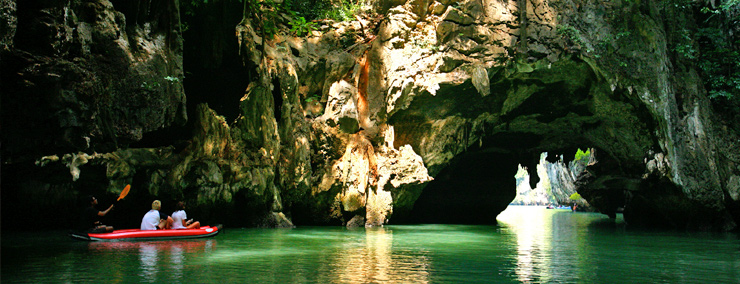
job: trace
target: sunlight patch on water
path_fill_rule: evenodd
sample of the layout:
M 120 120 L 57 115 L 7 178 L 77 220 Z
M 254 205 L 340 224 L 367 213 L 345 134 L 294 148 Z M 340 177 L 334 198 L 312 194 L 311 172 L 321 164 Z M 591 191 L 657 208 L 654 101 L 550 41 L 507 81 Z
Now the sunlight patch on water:
M 235 249 L 231 250 L 220 250 L 208 256 L 204 261 L 218 263 L 239 262 L 252 261 L 260 259 L 291 256 L 300 255 L 305 255 L 319 252 L 318 251 L 305 249 L 285 247 L 278 247 L 280 248 L 268 249 L 261 249 L 239 250 Z
M 573 272 L 578 268 L 577 262 L 584 254 L 579 253 L 577 246 L 585 240 L 579 233 L 579 225 L 572 223 L 578 219 L 573 217 L 575 213 L 568 210 L 548 209 L 544 207 L 530 206 L 510 206 L 497 217 L 505 233 L 512 234 L 516 237 L 517 251 L 515 272 L 520 282 L 546 282 L 559 281 L 573 277 Z M 558 216 L 564 216 L 569 218 L 558 218 Z

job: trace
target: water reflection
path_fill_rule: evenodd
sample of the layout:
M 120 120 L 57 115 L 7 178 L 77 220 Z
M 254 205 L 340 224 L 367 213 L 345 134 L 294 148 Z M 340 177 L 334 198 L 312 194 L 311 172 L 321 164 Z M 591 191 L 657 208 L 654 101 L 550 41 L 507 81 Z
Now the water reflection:
M 345 243 L 337 252 L 335 263 L 336 269 L 331 272 L 336 274 L 328 277 L 332 279 L 340 279 L 340 283 L 372 283 L 383 282 L 396 283 L 400 282 L 415 283 L 429 283 L 429 260 L 426 256 L 408 253 L 393 247 L 393 231 L 385 228 L 365 228 L 365 238 L 357 242 Z
M 140 274 L 138 275 L 151 282 L 156 281 L 156 275 L 158 271 L 157 267 L 158 257 L 159 253 L 156 246 L 151 244 L 143 243 L 139 243 Z
M 562 210 L 532 210 L 536 208 L 521 206 L 510 206 L 507 210 L 501 213 L 498 218 L 499 222 L 505 227 L 508 232 L 515 235 L 517 245 L 516 266 L 515 270 L 518 280 L 522 282 L 558 282 L 578 279 L 578 275 L 584 276 L 582 270 L 587 264 L 590 252 L 580 247 L 587 233 L 589 218 L 578 218 L 578 213 Z
M 393 230 L 386 228 L 363 228 L 353 229 L 321 227 L 323 228 L 299 228 L 287 230 L 261 229 L 245 229 L 239 238 L 230 239 L 219 244 L 230 248 L 219 250 L 207 257 L 207 265 L 217 266 L 228 271 L 251 271 L 248 282 L 259 283 L 430 283 L 431 261 L 426 252 L 416 244 L 409 246 L 405 244 L 401 235 L 401 244 L 395 239 Z M 239 273 L 225 273 L 221 282 L 245 282 L 240 278 L 229 278 Z
M 522 207 L 520 212 L 507 210 L 498 218 L 501 226 L 432 225 L 389 226 L 385 228 L 352 230 L 328 227 L 300 228 L 285 230 L 263 229 L 234 229 L 213 239 L 154 242 L 78 242 L 59 232 L 58 237 L 35 234 L 2 234 L 2 283 L 313 283 L 740 283 L 740 241 L 737 234 L 640 231 L 625 228 L 623 219 L 614 221 L 603 215 Z
M 124 258 L 128 256 L 134 255 L 138 256 L 138 282 L 145 282 L 152 283 L 156 282 L 183 281 L 185 267 L 185 263 L 192 260 L 192 256 L 202 255 L 203 253 L 213 251 L 215 247 L 215 240 L 180 240 L 176 241 L 136 242 L 91 242 L 88 247 L 90 251 L 96 254 L 112 255 L 116 255 Z M 123 281 L 128 280 L 122 274 L 114 280 Z

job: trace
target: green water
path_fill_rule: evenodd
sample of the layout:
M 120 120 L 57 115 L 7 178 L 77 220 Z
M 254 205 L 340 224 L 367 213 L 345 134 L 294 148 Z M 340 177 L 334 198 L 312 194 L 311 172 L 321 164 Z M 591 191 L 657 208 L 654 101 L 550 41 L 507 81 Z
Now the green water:
M 394 226 L 371 229 L 350 229 L 331 227 L 316 227 L 289 229 L 229 229 L 214 238 L 182 241 L 90 243 L 69 239 L 61 231 L 51 234 L 3 232 L 1 282 L 6 283 L 336 283 L 740 283 L 740 240 L 736 233 L 645 232 L 627 229 L 619 218 L 615 222 L 602 215 L 531 207 L 512 206 L 499 216 L 500 226 L 432 225 Z

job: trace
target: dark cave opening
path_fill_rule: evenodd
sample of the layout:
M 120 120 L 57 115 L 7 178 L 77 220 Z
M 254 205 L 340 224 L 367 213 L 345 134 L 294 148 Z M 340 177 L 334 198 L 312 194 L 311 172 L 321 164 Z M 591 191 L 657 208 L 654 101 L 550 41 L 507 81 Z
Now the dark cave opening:
M 539 195 L 544 192 L 550 195 L 548 199 L 554 199 L 571 206 L 568 199 L 574 192 L 563 193 L 566 189 L 562 187 L 558 188 L 557 196 L 547 187 L 553 184 L 552 178 L 560 178 L 560 174 L 580 174 L 591 161 L 595 162 L 597 149 L 583 145 L 591 145 L 582 137 L 570 137 L 560 142 L 551 141 L 550 145 L 559 145 L 551 150 L 542 152 L 542 137 L 529 133 L 508 133 L 504 132 L 467 148 L 465 152 L 458 155 L 435 175 L 435 179 L 426 185 L 410 210 L 393 216 L 391 222 L 395 224 L 497 224 L 496 216 L 510 205 L 518 195 L 518 186 L 517 173 L 520 167 L 526 168 L 529 184 L 529 191 L 522 194 L 534 192 Z M 544 163 L 561 163 L 559 172 L 551 173 Z M 571 140 L 580 141 L 580 147 L 572 146 Z M 546 183 L 540 186 L 538 182 L 547 177 Z M 563 186 L 560 180 L 556 180 L 557 186 Z M 543 201 L 538 205 L 547 205 L 548 201 Z M 538 168 L 542 163 L 543 168 L 541 174 Z M 580 163 L 575 165 L 572 161 Z
M 511 154 L 489 151 L 471 151 L 460 155 L 448 166 L 441 171 L 425 188 L 415 203 L 413 208 L 408 216 L 399 216 L 393 219 L 393 223 L 404 224 L 427 223 L 432 224 L 496 224 L 496 217 L 498 213 L 504 210 L 515 196 L 515 181 L 514 176 L 517 169 L 517 163 L 511 162 L 516 159 Z

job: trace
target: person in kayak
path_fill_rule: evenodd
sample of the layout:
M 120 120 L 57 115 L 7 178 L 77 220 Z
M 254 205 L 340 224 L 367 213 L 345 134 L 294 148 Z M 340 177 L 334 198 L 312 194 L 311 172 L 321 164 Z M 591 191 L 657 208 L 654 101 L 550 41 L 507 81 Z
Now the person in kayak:
M 91 233 L 100 233 L 111 232 L 115 229 L 111 226 L 104 225 L 100 220 L 100 217 L 103 217 L 109 213 L 113 209 L 114 205 L 112 203 L 109 208 L 103 211 L 99 211 L 95 206 L 98 205 L 98 201 L 95 196 L 90 195 L 87 199 L 90 203 L 90 206 L 86 208 L 83 214 L 83 219 L 81 229 Z
M 161 203 L 158 199 L 152 202 L 152 209 L 146 213 L 142 219 L 140 230 L 148 230 L 169 229 L 172 227 L 173 221 L 172 217 L 160 214 L 159 210 L 161 209 Z
M 178 210 L 172 213 L 172 218 L 174 221 L 172 228 L 175 229 L 195 229 L 200 228 L 200 223 L 197 221 L 192 220 L 194 219 L 187 220 L 187 215 L 185 211 L 185 202 L 180 200 L 177 204 L 177 208 Z

